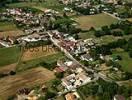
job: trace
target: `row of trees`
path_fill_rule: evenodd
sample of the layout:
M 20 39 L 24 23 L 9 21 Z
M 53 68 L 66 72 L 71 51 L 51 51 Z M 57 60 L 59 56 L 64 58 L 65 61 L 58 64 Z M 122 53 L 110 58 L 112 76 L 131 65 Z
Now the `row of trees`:
M 100 29 L 102 30 L 95 30 L 95 34 L 93 34 L 97 37 L 100 37 L 106 35 L 120 36 L 132 34 L 132 24 L 131 23 L 126 21 L 127 22 L 122 22 L 114 24 L 111 24 L 109 28 L 109 26 L 104 26 Z
M 75 23 L 75 21 L 70 19 L 71 18 L 60 18 L 56 20 L 57 21 L 52 22 L 52 26 L 55 26 L 51 28 L 54 29 L 58 29 L 58 31 L 66 33 L 68 33 L 72 34 L 72 35 L 80 32 L 82 30 L 80 28 L 76 28 L 73 24 Z M 79 36 L 75 35 L 76 38 L 79 38 L 77 37 Z
M 113 83 L 107 82 L 103 81 L 105 80 L 100 79 L 96 82 L 98 83 L 94 83 L 83 86 L 79 88 L 79 91 L 87 97 L 88 96 L 98 96 L 99 100 L 112 100 L 115 95 L 118 94 L 122 95 L 127 98 L 129 98 L 131 94 L 132 90 L 131 92 L 131 88 L 122 86 L 121 87 L 116 84 L 117 83 L 111 82 Z
M 4 7 L 7 3 L 11 3 L 22 2 L 22 0 L 0 0 L 0 7 Z M 37 2 L 45 2 L 47 0 L 35 0 L 36 3 Z M 23 2 L 33 2 L 34 0 L 23 0 Z
M 127 43 L 128 42 L 124 39 L 118 39 L 118 40 L 110 43 L 106 45 L 97 46 L 95 50 L 94 48 L 95 52 L 95 54 L 99 54 L 108 55 L 112 53 L 111 50 L 111 49 L 120 48 L 118 47 L 123 48 Z
M 95 9 L 95 10 L 91 12 L 95 12 L 93 13 L 96 14 L 99 12 L 94 8 L 90 7 L 85 8 L 79 7 L 73 7 L 74 10 L 84 15 L 91 15 L 90 11 L 91 13 L 90 9 Z

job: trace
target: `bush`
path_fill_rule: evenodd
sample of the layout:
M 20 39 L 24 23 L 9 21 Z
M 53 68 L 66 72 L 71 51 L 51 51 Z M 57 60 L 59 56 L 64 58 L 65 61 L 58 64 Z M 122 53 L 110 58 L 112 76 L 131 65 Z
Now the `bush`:
M 56 93 L 50 91 L 46 91 L 48 92 L 45 94 L 45 99 L 47 100 L 56 96 Z
M 60 79 L 64 77 L 64 73 L 62 72 L 58 73 L 55 73 L 56 77 Z
M 129 50 L 129 55 L 132 59 L 132 50 L 130 52 Z
M 10 75 L 15 75 L 17 73 L 14 71 L 10 71 Z

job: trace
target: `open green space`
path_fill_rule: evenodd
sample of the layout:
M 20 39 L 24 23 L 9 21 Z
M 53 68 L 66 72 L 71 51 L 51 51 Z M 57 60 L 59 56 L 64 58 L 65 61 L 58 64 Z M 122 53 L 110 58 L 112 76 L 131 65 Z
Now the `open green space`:
M 18 59 L 20 55 L 20 47 L 16 46 L 9 48 L 0 48 L 0 66 L 2 66 L 10 64 L 17 62 Z
M 46 0 L 43 2 L 37 2 L 39 1 L 35 2 L 22 2 L 10 4 L 7 6 L 12 7 L 25 7 L 36 8 L 40 8 L 42 10 L 46 8 L 51 9 L 57 10 L 58 11 L 62 11 L 64 7 L 64 5 L 59 3 L 58 0 Z M 34 1 L 36 0 L 32 0 Z
M 63 53 L 59 52 L 57 53 L 52 55 L 46 56 L 40 58 L 27 61 L 21 62 L 18 66 L 17 71 L 22 71 L 35 67 L 40 66 L 40 63 L 44 62 L 50 64 L 51 64 L 57 61 L 57 60 L 65 57 Z
M 0 31 L 12 31 L 17 30 L 17 28 L 15 24 L 11 22 L 0 22 Z
M 98 28 L 99 28 L 106 25 L 112 25 L 110 24 L 118 22 L 118 20 L 106 14 L 102 13 L 101 14 L 86 16 L 81 16 L 73 18 L 78 22 L 80 28 L 81 28 L 85 30 L 87 30 L 91 28 L 91 27 Z
M 120 37 L 116 37 L 111 35 L 107 35 L 99 37 L 95 37 L 94 35 L 94 31 L 90 31 L 86 32 L 83 32 L 79 33 L 79 37 L 82 39 L 86 39 L 91 38 L 95 39 L 99 44 L 107 44 L 111 42 L 115 41 Z M 127 37 L 126 36 L 126 38 L 127 38 Z
M 117 62 L 122 66 L 122 68 L 123 70 L 129 72 L 131 72 L 132 74 L 132 58 L 129 57 L 128 53 L 121 50 L 114 50 L 113 52 L 113 56 L 118 55 L 120 55 L 122 58 L 123 59 Z

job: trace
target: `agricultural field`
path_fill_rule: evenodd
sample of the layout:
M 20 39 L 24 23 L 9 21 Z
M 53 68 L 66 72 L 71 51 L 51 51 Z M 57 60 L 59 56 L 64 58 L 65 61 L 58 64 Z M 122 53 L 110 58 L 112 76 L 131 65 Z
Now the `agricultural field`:
M 24 32 L 20 30 L 14 30 L 12 31 L 6 31 L 0 32 L 0 37 L 5 37 L 9 36 L 12 37 L 13 36 L 14 37 L 22 35 L 24 35 Z
M 123 59 L 117 62 L 122 66 L 122 68 L 123 70 L 128 72 L 132 73 L 132 66 L 131 68 L 132 64 L 132 58 L 129 57 L 128 53 L 123 51 L 124 50 L 117 50 L 119 49 L 113 51 L 113 56 L 118 55 L 120 55 L 122 58 Z
M 53 72 L 41 67 L 37 67 L 39 68 L 34 68 L 18 74 L 14 76 L 10 76 L 0 79 L 0 89 L 1 87 L 0 94 L 0 99 L 5 100 L 7 99 L 7 97 L 12 95 L 17 94 L 15 93 L 19 90 L 18 89 L 24 88 L 22 87 L 27 87 L 31 88 L 35 86 L 35 85 L 42 84 L 55 78 L 55 77 Z
M 33 59 L 37 59 L 41 57 L 52 55 L 57 53 L 58 52 L 55 48 L 50 45 L 46 45 L 44 46 L 36 47 L 28 49 L 27 48 L 23 54 L 22 59 L 22 61 L 32 60 Z
M 25 2 L 19 3 L 10 4 L 7 6 L 12 7 L 26 7 L 35 8 L 39 8 L 37 9 L 44 11 L 42 10 L 47 8 L 48 9 L 52 9 L 62 12 L 62 11 L 64 7 L 65 6 L 61 4 L 57 1 L 59 0 L 47 0 L 44 2 L 39 3 L 37 2 L 31 2 L 33 3 L 29 2 Z M 34 1 L 36 0 L 32 0 Z
M 15 24 L 11 22 L 0 22 L 0 31 L 8 31 L 17 30 L 17 28 Z
M 17 63 L 13 63 L 13 64 L 6 65 L 1 67 L 0 69 L 0 73 L 5 74 L 9 73 L 10 71 L 14 71 L 16 67 Z
M 10 22 L 0 22 L 0 37 L 11 36 L 17 36 L 25 34 L 22 32 L 22 31 L 18 29 L 14 23 Z
M 110 25 L 110 24 L 118 22 L 118 20 L 106 14 L 102 13 L 102 14 L 93 15 L 87 16 L 81 16 L 73 18 L 76 20 L 74 21 L 77 21 L 79 25 L 77 26 L 85 30 L 87 30 L 91 28 L 91 27 L 98 28 L 99 28 L 106 25 Z
M 17 62 L 19 57 L 21 54 L 21 50 L 19 46 L 13 46 L 15 47 L 5 48 L 0 48 L 0 66 L 2 66 L 10 64 Z
M 57 53 L 50 55 L 38 58 L 39 59 L 34 59 L 26 61 L 24 61 L 20 62 L 20 63 L 17 67 L 17 72 L 25 71 L 25 70 L 36 67 L 38 65 L 42 62 L 44 62 L 50 64 L 54 63 L 55 62 L 59 59 L 65 58 L 64 54 L 60 52 L 57 52 Z

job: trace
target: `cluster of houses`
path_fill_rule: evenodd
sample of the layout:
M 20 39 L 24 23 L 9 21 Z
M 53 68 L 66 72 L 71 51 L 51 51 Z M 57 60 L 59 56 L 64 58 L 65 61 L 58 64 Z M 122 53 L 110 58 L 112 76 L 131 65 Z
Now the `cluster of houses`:
M 13 37 L 6 36 L 8 37 L 4 37 L 0 38 L 0 44 L 1 46 L 0 47 L 10 47 L 14 46 L 16 39 Z
M 90 4 L 92 4 L 90 3 L 94 1 L 92 0 L 58 0 L 61 2 L 63 2 L 61 3 L 68 5 L 66 4 L 71 4 L 75 2 L 84 2 L 85 3 L 86 2 Z M 100 2 L 108 4 L 117 4 L 119 0 L 100 0 Z
M 61 91 L 67 92 L 65 91 L 72 91 L 67 93 L 65 95 L 65 100 L 80 100 L 80 96 L 79 95 L 76 91 L 77 88 L 90 82 L 94 81 L 96 78 L 93 73 L 86 73 L 84 69 L 79 65 L 75 62 L 71 60 L 67 59 L 61 59 L 57 61 L 57 66 L 54 70 L 55 73 L 61 73 L 63 72 L 68 73 L 65 75 L 64 76 L 61 80 L 61 84 L 64 88 L 65 89 Z M 66 72 L 71 72 L 69 73 Z
M 69 34 L 58 32 L 59 31 L 54 31 L 52 32 L 53 38 L 60 40 L 59 41 L 59 43 L 58 44 L 63 48 L 68 51 L 71 55 L 75 56 L 79 56 L 80 58 L 80 60 L 87 61 L 93 61 L 93 58 L 90 56 L 89 51 L 92 49 L 96 48 L 96 45 L 98 45 L 98 41 L 94 39 L 90 38 L 85 40 L 77 40 L 73 37 L 68 35 Z
M 82 68 L 76 68 L 75 72 L 76 70 L 76 72 L 67 76 L 62 79 L 62 85 L 66 88 L 64 89 L 70 90 L 75 89 L 80 86 L 83 85 L 87 84 L 87 83 L 92 81 L 92 79 L 88 74 L 87 76 L 87 72 L 86 74 Z
M 41 96 L 45 94 L 47 90 L 47 87 L 44 85 L 41 86 L 37 89 L 39 90 L 27 88 L 22 88 L 17 91 L 17 94 L 15 99 L 18 100 L 38 100 Z
M 79 94 L 76 92 L 69 92 L 71 93 L 67 93 L 65 96 L 65 99 L 68 100 L 79 100 L 80 98 Z
M 24 41 L 25 42 L 29 42 L 27 43 L 31 42 L 35 42 L 43 40 L 43 41 L 47 41 L 48 39 L 48 35 L 44 33 L 38 34 L 33 33 L 33 34 L 21 37 L 16 40 L 20 43 L 22 43 Z
M 75 89 L 80 86 L 83 85 L 88 84 L 86 83 L 91 82 L 94 76 L 91 74 L 86 73 L 84 69 L 74 61 L 67 59 L 65 59 L 61 60 L 63 59 L 59 60 L 58 59 L 57 66 L 54 70 L 55 73 L 64 73 L 69 72 L 71 73 L 67 75 L 63 78 L 62 78 L 61 82 L 62 80 L 62 86 L 64 86 L 65 90 L 71 90 Z
M 63 4 L 68 5 L 66 4 L 71 4 L 73 7 L 74 8 L 89 9 L 89 14 L 91 15 L 95 15 L 93 14 L 99 13 L 103 11 L 109 12 L 113 12 L 111 11 L 112 9 L 108 6 L 107 5 L 107 4 L 111 4 L 116 5 L 118 1 L 119 0 L 101 0 L 100 3 L 102 4 L 96 4 L 96 6 L 93 2 L 95 1 L 91 0 L 60 0 Z M 69 7 L 68 11 L 70 9 Z
M 29 42 L 36 42 L 42 40 L 48 40 L 48 36 L 45 34 L 46 26 L 48 26 L 49 21 L 51 20 L 55 20 L 54 16 L 58 16 L 58 12 L 50 9 L 46 9 L 43 13 L 36 14 L 31 11 L 26 12 L 26 11 L 20 8 L 14 8 L 10 9 L 6 9 L 6 11 L 0 13 L 0 15 L 7 17 L 10 16 L 9 18 L 12 18 L 12 21 L 17 22 L 17 25 L 25 26 L 23 28 L 23 30 L 25 34 L 25 35 L 13 37 L 9 36 L 5 37 L 1 37 L 0 40 L 0 47 L 9 47 L 13 46 L 17 43 L 21 43 L 22 41 Z

